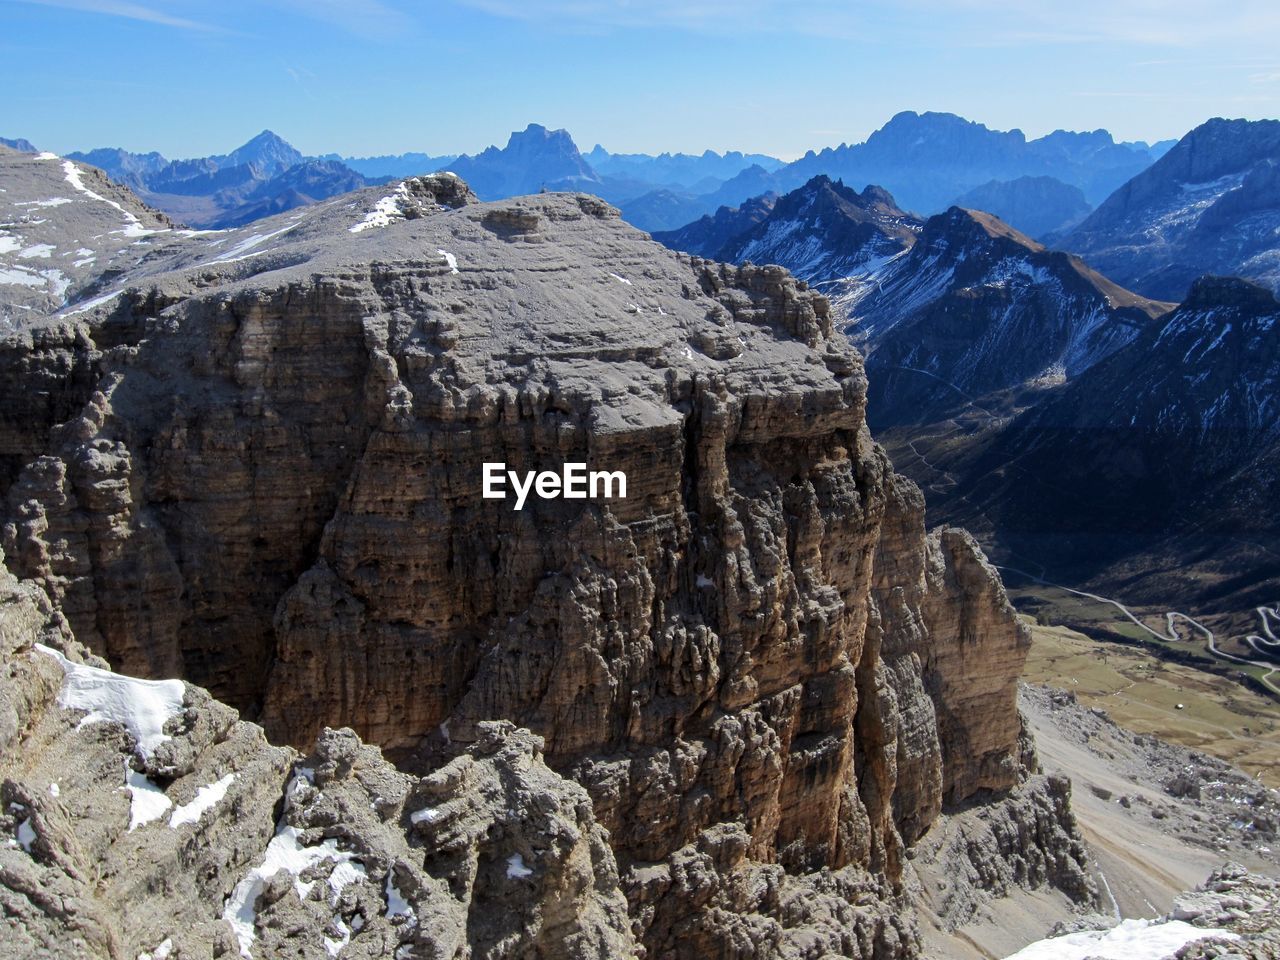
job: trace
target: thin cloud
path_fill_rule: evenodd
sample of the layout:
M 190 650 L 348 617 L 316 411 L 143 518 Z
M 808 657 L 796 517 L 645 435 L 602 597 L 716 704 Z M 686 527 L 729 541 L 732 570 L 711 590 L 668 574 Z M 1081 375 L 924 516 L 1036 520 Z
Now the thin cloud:
M 381 0 L 270 0 L 274 5 L 306 17 L 326 22 L 347 32 L 372 39 L 391 40 L 399 37 L 413 25 L 413 18 Z
M 181 29 L 208 32 L 225 32 L 221 27 L 203 22 L 175 16 L 155 9 L 138 4 L 113 0 L 8 0 L 32 5 L 61 8 L 122 18 Z
M 647 0 L 452 0 L 456 4 L 499 17 L 544 25 L 564 31 L 658 28 L 702 32 L 788 33 L 876 43 L 889 37 L 922 45 L 993 47 L 1043 43 L 1076 45 L 1118 43 L 1157 48 L 1195 48 L 1211 42 L 1235 42 L 1250 46 L 1280 32 L 1280 7 L 1271 0 L 1238 0 L 1230 10 L 1211 8 L 1200 0 L 1077 0 L 1066 22 L 1060 0 L 865 0 L 857 5 L 835 0 L 812 0 L 800 5 L 788 0 Z

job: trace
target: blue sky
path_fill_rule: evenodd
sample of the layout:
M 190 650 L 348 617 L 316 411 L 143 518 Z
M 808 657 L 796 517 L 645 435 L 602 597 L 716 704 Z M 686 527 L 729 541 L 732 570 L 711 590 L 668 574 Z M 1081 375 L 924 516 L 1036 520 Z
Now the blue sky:
M 268 127 L 306 153 L 475 152 L 533 121 L 569 129 L 584 151 L 598 141 L 613 151 L 740 149 L 793 157 L 808 149 L 860 140 L 900 109 L 951 111 L 1000 129 L 1019 127 L 1032 137 L 1057 129 L 1108 128 L 1121 139 L 1173 138 L 1210 116 L 1280 117 L 1280 5 L 1273 0 L 1239 0 L 1232 4 L 1182 0 L 812 0 L 432 0 L 420 3 L 385 0 L 0 0 L 0 136 L 23 136 L 57 153 L 108 145 L 185 157 L 226 151 Z

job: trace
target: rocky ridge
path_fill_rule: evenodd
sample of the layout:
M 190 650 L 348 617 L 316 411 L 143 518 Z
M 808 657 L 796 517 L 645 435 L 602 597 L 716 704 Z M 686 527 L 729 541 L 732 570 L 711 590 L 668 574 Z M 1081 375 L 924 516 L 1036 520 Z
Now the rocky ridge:
M 501 881 L 534 876 L 535 913 L 490 937 L 506 916 L 464 920 L 465 938 L 416 940 L 409 955 L 516 956 L 543 936 L 607 954 L 633 942 L 649 956 L 829 955 L 885 960 L 919 953 L 906 905 L 909 849 L 949 807 L 982 803 L 1018 822 L 1047 808 L 1057 829 L 1034 831 L 1039 857 L 1063 868 L 1008 873 L 1019 882 L 1050 885 L 1069 875 L 1071 825 L 1064 805 L 1027 800 L 1053 788 L 1034 778 L 1016 707 L 1016 680 L 1028 645 L 995 573 L 971 538 L 956 529 L 925 533 L 920 492 L 897 476 L 867 433 L 862 362 L 833 325 L 828 303 L 778 267 L 731 267 L 664 251 L 592 196 L 553 194 L 481 205 L 458 179 L 439 175 L 354 193 L 219 239 L 197 238 L 165 262 L 143 264 L 113 291 L 6 344 L 6 383 L 79 376 L 74 392 L 7 425 L 4 542 L 8 566 L 51 600 L 63 629 L 125 674 L 184 677 L 261 720 L 273 742 L 314 750 L 315 788 L 347 795 L 323 769 L 350 770 L 383 821 L 339 829 L 332 810 L 362 803 L 320 798 L 318 820 L 286 803 L 285 821 L 256 815 L 256 834 L 189 904 L 200 942 L 239 933 L 337 940 L 339 953 L 381 955 L 391 935 L 364 898 L 396 857 L 407 860 L 403 796 L 477 807 L 464 830 L 426 833 L 461 918 L 507 897 Z M 523 511 L 479 497 L 480 464 L 493 459 L 523 471 L 576 459 L 628 473 L 626 501 L 532 500 Z M 286 747 L 270 747 L 254 726 L 194 717 L 186 723 L 261 744 L 242 760 L 272 769 L 263 797 L 310 796 Z M 267 874 L 234 893 L 269 848 L 310 861 L 323 824 L 330 897 Z M 241 767 L 236 760 L 178 781 L 138 760 L 181 805 Z M 61 711 L 21 712 L 22 758 L 39 728 L 80 743 Z M 55 661 L 19 642 L 9 662 L 40 665 L 48 705 Z M 511 768 L 528 770 L 528 801 L 505 805 Z M 228 896 L 252 912 L 218 925 Z M 350 727 L 397 763 L 388 764 L 337 727 Z M 422 879 L 411 869 L 393 882 L 400 892 Z M 91 857 L 110 857 L 117 841 L 107 835 Z
M 24 328 L 81 295 L 91 293 L 137 266 L 141 261 L 179 239 L 167 217 L 147 207 L 130 192 L 113 184 L 99 170 L 47 153 L 19 153 L 0 148 L 5 187 L 0 197 L 0 336 Z
M 886 190 L 870 185 L 860 193 L 820 175 L 765 207 L 763 197 L 743 204 L 735 213 L 722 209 L 715 218 L 705 218 L 679 231 L 655 234 L 653 238 L 670 247 L 733 263 L 766 263 L 784 266 L 796 276 L 814 285 L 838 281 L 850 282 L 875 274 L 884 264 L 911 247 L 920 229 L 920 220 L 900 209 Z M 722 243 L 712 245 L 722 234 L 727 234 Z

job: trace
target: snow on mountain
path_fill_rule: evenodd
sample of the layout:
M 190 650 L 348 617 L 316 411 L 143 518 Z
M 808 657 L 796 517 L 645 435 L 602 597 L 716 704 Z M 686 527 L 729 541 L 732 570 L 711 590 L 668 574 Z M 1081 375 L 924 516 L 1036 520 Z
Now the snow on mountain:
M 1194 279 L 1205 273 L 1243 276 L 1280 291 L 1280 122 L 1212 119 L 1193 130 L 1157 162 L 1120 188 L 1061 242 L 1119 281 L 1148 295 L 1168 299 L 1181 299 Z
M 911 251 L 888 262 L 868 277 L 840 283 L 835 301 L 848 317 L 848 330 L 867 349 L 871 388 L 868 417 L 879 427 L 908 422 L 925 422 L 984 393 L 1016 387 L 1034 379 L 1073 377 L 1132 340 L 1152 319 L 1173 306 L 1145 300 L 1119 288 L 1070 255 L 1048 250 L 988 214 L 954 208 L 927 221 Z
M 1006 425 L 960 473 L 954 498 L 981 504 L 998 531 L 1024 555 L 1052 539 L 1055 563 L 1096 572 L 1120 556 L 1126 557 L 1127 593 L 1137 595 L 1134 572 L 1160 573 L 1177 584 L 1183 598 L 1207 592 L 1219 598 L 1236 591 L 1261 590 L 1247 602 L 1268 602 L 1280 568 L 1273 553 L 1258 546 L 1275 542 L 1280 533 L 1274 508 L 1280 497 L 1280 304 L 1268 289 L 1240 279 L 1205 277 L 1195 282 L 1186 300 L 1173 312 L 1148 324 L 1130 343 L 1046 395 Z M 1079 509 L 1082 496 L 1091 504 L 1089 511 Z
M 873 185 L 860 193 L 820 175 L 798 189 L 774 201 L 763 197 L 734 210 L 723 208 L 716 214 L 674 232 L 654 234 L 656 239 L 670 247 L 724 261 L 780 264 L 811 284 L 822 284 L 871 275 L 911 246 L 920 227 L 919 221 L 899 208 L 889 193 Z
M 0 195 L 0 335 L 27 325 L 30 320 L 60 308 L 85 291 L 93 291 L 104 277 L 130 269 L 147 256 L 174 243 L 173 225 L 162 215 L 148 208 L 128 191 L 110 182 L 100 171 L 50 153 L 35 154 L 0 152 L 0 168 L 5 186 Z

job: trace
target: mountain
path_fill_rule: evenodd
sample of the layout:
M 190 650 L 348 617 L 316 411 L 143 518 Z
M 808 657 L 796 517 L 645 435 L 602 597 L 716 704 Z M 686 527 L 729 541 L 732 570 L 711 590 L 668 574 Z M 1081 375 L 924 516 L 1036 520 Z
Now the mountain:
M 136 267 L 138 263 L 180 240 L 169 220 L 94 168 L 48 154 L 17 153 L 0 149 L 0 168 L 3 172 L 4 191 L 0 192 L 0 336 L 30 327 L 35 321 Z
M 700 198 L 688 193 L 663 188 L 650 191 L 622 202 L 620 206 L 627 221 L 638 228 L 647 231 L 660 231 L 674 224 L 685 223 L 700 212 L 704 205 Z
M 225 156 L 211 158 L 218 168 L 253 166 L 258 172 L 259 177 L 269 179 L 302 162 L 304 158 L 302 154 L 272 131 L 264 130 L 245 144 Z
M 169 165 L 169 161 L 157 152 L 142 154 L 132 153 L 119 148 L 99 148 L 85 152 L 73 152 L 68 155 L 68 159 L 91 165 L 105 172 L 114 182 L 134 191 L 146 190 L 147 179 L 156 175 Z
M 0 137 L 0 146 L 6 147 L 12 150 L 23 153 L 39 153 L 38 149 L 29 141 L 23 138 L 12 139 Z
M 1268 289 L 1240 279 L 1207 277 L 1197 280 L 1179 308 L 1146 328 L 1130 343 L 1070 381 L 1014 420 L 966 468 L 955 491 L 953 517 L 965 514 L 965 502 L 979 502 L 1012 550 L 1043 558 L 1056 575 L 1122 578 L 1131 597 L 1252 606 L 1273 600 L 1280 564 L 1272 550 L 1280 531 L 1274 507 L 1280 495 L 1280 304 Z
M 183 956 L 357 956 L 726 957 L 757 941 L 773 956 L 920 960 L 920 923 L 962 926 L 1010 893 L 1032 891 L 1045 923 L 1100 904 L 1064 779 L 1041 775 L 1016 702 L 1029 636 L 976 543 L 960 529 L 925 531 L 923 500 L 866 435 L 863 360 L 834 325 L 828 301 L 780 268 L 712 264 L 664 249 L 594 196 L 559 193 L 480 203 L 459 178 L 440 173 L 361 190 L 221 233 L 180 235 L 177 249 L 141 260 L 100 297 L 42 317 L 26 334 L 0 339 L 0 705 L 0 781 L 4 789 L 0 881 L 12 953 L 105 958 L 164 951 Z M 496 458 L 518 477 L 579 461 L 626 477 L 625 496 L 507 498 L 488 497 L 482 477 Z
M 1243 276 L 1280 291 L 1280 121 L 1225 120 L 1216 117 L 1191 131 L 1155 164 L 1123 185 L 1061 241 L 1116 279 L 1153 297 L 1180 298 L 1194 278 L 1206 273 Z
M 548 190 L 585 190 L 589 192 L 602 181 L 581 155 L 568 132 L 562 129 L 552 131 L 538 124 L 529 124 L 525 131 L 512 133 L 504 149 L 493 146 L 474 156 L 461 155 L 452 164 L 452 170 L 469 183 L 478 196 L 484 199 L 496 199 Z
M 777 195 L 770 193 L 746 201 L 739 207 L 721 207 L 712 215 L 706 215 L 678 230 L 653 232 L 653 238 L 670 249 L 686 252 L 710 259 L 716 259 L 719 252 L 735 238 L 765 219 L 773 209 L 778 199 Z
M 372 180 L 387 178 L 403 177 L 440 171 L 446 168 L 458 158 L 456 154 L 433 156 L 423 153 L 410 152 L 398 155 L 386 155 L 366 157 L 342 157 L 336 154 L 325 155 L 322 159 L 341 162 L 347 167 Z
M 598 144 L 583 157 L 596 172 L 604 176 L 649 182 L 668 188 L 685 190 L 696 193 L 707 193 L 749 167 L 758 166 L 770 172 L 784 165 L 782 160 L 762 154 L 746 154 L 736 151 L 729 151 L 723 154 L 708 150 L 699 155 L 662 153 L 658 155 L 611 153 Z
M 671 232 L 702 216 L 710 214 L 722 207 L 736 207 L 753 198 L 772 193 L 777 194 L 786 192 L 801 184 L 791 184 L 783 189 L 780 185 L 789 182 L 780 170 L 771 171 L 758 164 L 753 164 L 720 185 L 709 193 L 697 196 L 681 194 L 682 205 L 668 203 L 665 207 L 656 203 L 653 195 L 646 195 L 620 202 L 619 206 L 625 219 L 640 225 L 641 219 L 648 224 L 644 229 Z
M 1119 144 L 1104 129 L 1082 134 L 1060 130 L 1036 140 L 1028 140 L 1020 130 L 996 131 L 953 114 L 900 112 L 862 143 L 808 154 L 782 170 L 782 174 L 794 180 L 822 172 L 855 183 L 880 183 L 909 209 L 937 212 L 954 198 L 990 180 L 1010 180 L 1025 176 L 1049 176 L 1081 189 L 1089 202 L 1096 202 L 1152 163 L 1151 151 L 1143 145 Z
M 116 148 L 102 148 L 68 155 L 70 159 L 100 167 L 118 184 L 126 187 L 151 206 L 192 227 L 216 229 L 243 224 L 260 217 L 299 207 L 368 185 L 369 180 L 337 161 L 307 158 L 272 131 L 264 131 L 228 154 L 170 162 L 158 153 L 136 154 Z
M 326 160 L 305 160 L 290 167 L 268 180 L 253 184 L 238 205 L 220 214 L 215 221 L 219 228 L 239 226 L 282 212 L 315 203 L 332 196 L 357 190 L 367 185 L 368 181 L 360 174 L 339 162 Z
M 1080 189 L 1050 177 L 1023 177 L 1010 181 L 994 180 L 973 189 L 954 200 L 952 206 L 982 210 L 993 215 L 1023 233 L 1039 238 L 1074 227 L 1093 210 Z
M 654 238 L 674 249 L 682 249 L 727 262 L 780 264 L 805 281 L 816 284 L 872 273 L 913 244 L 921 223 L 898 207 L 889 193 L 872 185 L 860 193 L 822 175 L 773 202 L 754 200 L 733 211 L 724 208 L 718 218 L 707 218 L 676 233 L 655 233 Z M 715 249 L 690 249 L 681 243 L 703 244 L 722 231 L 731 235 Z
M 1047 249 L 985 212 L 953 208 L 928 220 L 908 253 L 888 262 L 866 280 L 850 283 L 837 302 L 846 309 L 849 333 L 866 346 L 872 383 L 869 395 L 869 417 L 874 429 L 935 422 L 984 395 L 1040 381 L 1070 379 L 1127 343 L 1173 305 L 1150 301 L 1119 287 L 1071 255 Z
M 1079 133 L 1060 130 L 1031 141 L 1019 130 L 997 131 L 952 114 L 907 112 L 897 114 L 864 142 L 809 152 L 797 161 L 778 167 L 755 163 L 686 206 L 698 216 L 709 214 L 722 206 L 736 207 L 749 198 L 771 192 L 782 195 L 821 175 L 858 187 L 877 183 L 894 196 L 903 209 L 929 214 L 943 211 L 968 192 L 991 183 L 1046 177 L 1080 190 L 1088 204 L 1097 204 L 1123 183 L 1152 164 L 1170 145 L 1164 142 L 1152 146 L 1142 142 L 1116 142 L 1106 130 Z M 1034 187 L 1016 186 L 1026 203 L 1034 198 Z M 651 222 L 651 229 L 675 230 L 684 224 Z M 1055 195 L 1048 209 L 1055 209 L 1064 199 Z M 626 202 L 620 203 L 626 217 L 630 211 Z

